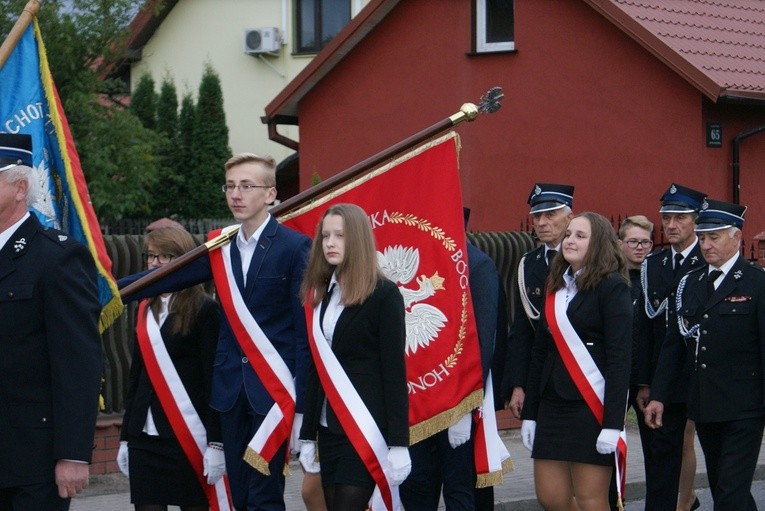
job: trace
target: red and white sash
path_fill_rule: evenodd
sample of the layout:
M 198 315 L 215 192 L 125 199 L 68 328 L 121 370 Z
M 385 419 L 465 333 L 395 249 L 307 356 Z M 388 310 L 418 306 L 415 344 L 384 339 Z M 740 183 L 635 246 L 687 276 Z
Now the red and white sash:
M 377 485 L 372 507 L 376 511 L 383 509 L 390 511 L 397 511 L 400 505 L 397 486 L 392 486 L 387 479 L 384 470 L 389 464 L 387 457 L 388 446 L 378 426 L 332 350 L 321 329 L 319 309 L 320 305 L 315 308 L 306 305 L 306 319 L 311 328 L 308 336 L 311 353 L 323 389 L 329 402 L 351 443 Z
M 562 288 L 555 293 L 548 294 L 545 303 L 545 315 L 553 338 L 562 360 L 570 376 L 599 423 L 603 425 L 604 409 L 605 379 L 586 348 L 584 343 L 570 322 L 567 315 L 566 289 Z M 616 476 L 619 483 L 617 488 L 620 497 L 623 495 L 626 483 L 626 460 L 627 450 L 625 430 L 622 428 L 615 453 Z
M 197 476 L 213 511 L 233 511 L 226 474 L 214 485 L 209 485 L 203 473 L 203 456 L 208 443 L 205 426 L 196 411 L 171 359 L 163 340 L 159 325 L 153 315 L 148 313 L 147 301 L 142 301 L 139 306 L 137 328 L 138 345 L 150 380 L 174 433 Z
M 477 479 L 476 487 L 480 488 L 498 485 L 502 483 L 502 475 L 514 469 L 510 454 L 498 433 L 494 403 L 494 397 L 491 370 L 489 372 L 485 386 L 483 404 L 475 413 L 477 424 L 474 441 L 474 454 Z
M 270 475 L 268 465 L 280 447 L 289 439 L 295 415 L 296 392 L 292 373 L 253 317 L 247 306 L 235 281 L 231 266 L 230 245 L 225 245 L 221 249 L 212 251 L 209 254 L 214 281 L 223 311 L 243 352 L 274 402 L 263 422 L 248 445 L 244 458 L 246 462 L 265 475 Z M 223 230 L 217 230 L 209 234 L 210 239 L 215 237 Z M 285 457 L 285 472 L 289 458 L 289 451 Z

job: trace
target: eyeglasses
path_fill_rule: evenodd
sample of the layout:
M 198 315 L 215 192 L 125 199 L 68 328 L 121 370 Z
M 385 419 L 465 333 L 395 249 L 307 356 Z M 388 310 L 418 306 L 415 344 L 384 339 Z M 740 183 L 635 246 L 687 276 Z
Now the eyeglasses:
M 223 184 L 221 188 L 223 192 L 227 194 L 232 193 L 236 188 L 239 192 L 244 194 L 252 192 L 255 188 L 272 188 L 272 185 L 263 185 L 245 184 L 241 184 L 236 185 L 232 184 Z
M 652 240 L 647 239 L 641 240 L 632 239 L 622 241 L 626 243 L 629 248 L 634 249 L 639 246 L 642 248 L 651 248 L 653 244 Z
M 176 257 L 169 254 L 156 254 L 149 252 L 147 253 L 142 253 L 144 263 L 148 264 L 156 260 L 161 264 L 166 264 L 172 261 Z

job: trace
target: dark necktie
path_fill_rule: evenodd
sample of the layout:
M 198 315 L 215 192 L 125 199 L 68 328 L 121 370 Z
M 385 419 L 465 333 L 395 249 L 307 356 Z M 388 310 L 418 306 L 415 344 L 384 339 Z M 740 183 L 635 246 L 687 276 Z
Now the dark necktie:
M 549 249 L 551 250 L 547 250 L 546 255 L 547 263 L 548 267 L 550 267 L 555 256 L 556 256 L 558 252 L 557 250 Z
M 322 331 L 323 329 L 323 322 L 324 316 L 332 295 L 335 285 L 333 283 L 328 290 L 325 296 L 322 301 L 320 311 L 320 325 L 322 325 Z
M 714 285 L 715 281 L 724 273 L 720 270 L 714 270 L 709 273 L 707 280 L 707 292 L 710 297 L 714 293 L 715 289 Z
M 674 257 L 674 263 L 673 272 L 676 276 L 681 266 L 684 256 L 680 253 L 676 253 Z

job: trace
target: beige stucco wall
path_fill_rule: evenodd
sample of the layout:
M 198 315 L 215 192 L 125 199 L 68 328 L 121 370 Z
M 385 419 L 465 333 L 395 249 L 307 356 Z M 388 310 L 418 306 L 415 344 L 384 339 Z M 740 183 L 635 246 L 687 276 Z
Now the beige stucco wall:
M 295 56 L 291 54 L 293 41 L 292 24 L 293 0 L 181 0 L 175 6 L 143 49 L 142 59 L 133 65 L 131 77 L 133 88 L 143 74 L 150 73 L 154 79 L 158 90 L 165 75 L 172 78 L 179 92 L 179 102 L 185 92 L 190 92 L 195 99 L 205 64 L 209 62 L 218 74 L 221 81 L 231 149 L 234 153 L 248 151 L 273 155 L 279 162 L 293 151 L 268 140 L 267 128 L 260 120 L 266 106 L 310 61 L 313 56 Z M 244 53 L 244 33 L 247 28 L 276 26 L 282 31 L 284 43 L 278 56 L 263 56 L 267 63 L 257 57 Z M 279 133 L 295 140 L 299 139 L 298 127 L 279 126 Z M 350 0 L 352 13 L 356 14 L 368 0 Z

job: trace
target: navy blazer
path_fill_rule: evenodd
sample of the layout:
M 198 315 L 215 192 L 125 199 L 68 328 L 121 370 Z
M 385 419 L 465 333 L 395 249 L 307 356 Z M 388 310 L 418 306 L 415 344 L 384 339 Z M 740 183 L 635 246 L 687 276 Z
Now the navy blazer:
M 271 216 L 261 235 L 247 273 L 247 284 L 242 293 L 245 303 L 260 327 L 283 359 L 295 379 L 296 395 L 296 413 L 302 413 L 306 371 L 310 357 L 304 311 L 300 297 L 300 287 L 304 273 L 311 241 L 308 237 L 280 224 Z M 242 351 L 224 313 L 214 364 L 210 406 L 221 412 L 230 410 L 243 387 L 251 407 L 258 415 L 266 415 L 274 402 Z M 212 279 L 212 273 L 209 257 L 202 257 L 128 297 L 127 300 L 135 300 L 179 290 Z M 144 272 L 119 280 L 119 286 L 123 287 L 148 273 Z M 232 258 L 236 247 L 231 245 Z M 238 265 L 231 264 L 235 272 Z
M 716 422 L 751 418 L 765 415 L 765 379 L 762 372 L 765 367 L 765 269 L 740 257 L 712 295 L 707 297 L 706 285 L 708 265 L 704 266 L 688 274 L 681 298 L 682 306 L 678 312 L 689 327 L 698 324 L 700 333 L 697 359 L 695 339 L 685 341 L 680 333 L 676 317 L 672 316 L 665 343 L 662 348 L 651 394 L 651 398 L 664 403 L 671 394 L 673 380 L 670 375 L 684 373 L 690 375 L 687 400 L 688 417 L 698 422 Z
M 406 379 L 405 354 L 405 313 L 402 295 L 394 283 L 381 277 L 373 293 L 362 304 L 344 308 L 338 319 L 333 335 L 332 350 L 380 429 L 389 446 L 409 446 L 408 408 L 408 389 Z M 313 360 L 309 369 L 303 422 L 300 434 L 301 439 L 316 440 L 320 416 L 325 397 Z M 331 406 L 327 402 L 327 422 L 329 430 L 336 434 L 345 434 Z
M 631 360 L 632 302 L 627 282 L 617 272 L 606 276 L 594 290 L 578 291 L 569 304 L 567 310 L 567 316 L 605 379 L 604 413 L 603 429 L 623 429 L 624 425 Z M 564 400 L 579 401 L 583 398 L 564 365 L 552 336 L 543 309 L 534 345 L 527 392 L 522 414 L 523 419 L 536 420 L 540 400 L 548 385 L 553 385 L 554 392 Z
M 205 426 L 208 442 L 222 442 L 219 413 L 209 407 L 212 370 L 220 325 L 220 312 L 217 304 L 212 300 L 206 298 L 191 326 L 190 332 L 185 335 L 171 332 L 178 316 L 173 312 L 169 314 L 160 329 L 165 346 L 181 381 L 197 413 Z M 125 409 L 121 431 L 121 440 L 128 440 L 128 436 L 139 436 L 142 432 L 150 408 L 160 438 L 175 438 L 175 434 L 148 375 L 141 351 L 136 340 L 133 350 L 128 390 L 125 400 Z
M 24 221 L 0 251 L 0 405 L 0 487 L 36 484 L 54 480 L 54 464 L 59 459 L 91 461 L 103 366 L 102 345 L 97 323 L 101 309 L 98 296 L 97 274 L 93 258 L 86 247 L 61 231 L 43 228 L 33 215 Z

